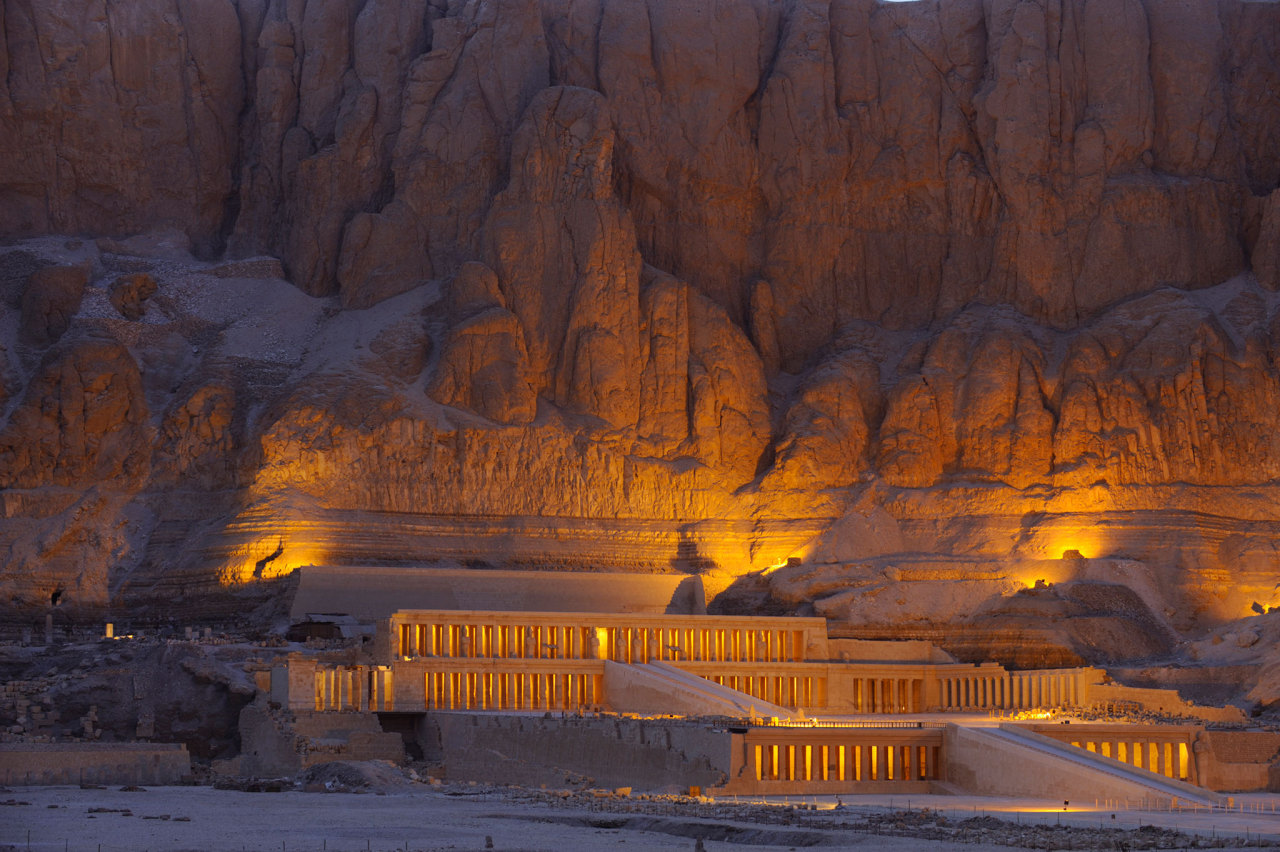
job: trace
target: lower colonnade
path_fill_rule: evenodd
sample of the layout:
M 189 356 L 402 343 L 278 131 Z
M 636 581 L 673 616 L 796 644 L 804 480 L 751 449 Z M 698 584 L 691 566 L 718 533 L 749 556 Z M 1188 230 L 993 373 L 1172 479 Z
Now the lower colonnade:
M 1199 783 L 1195 757 L 1197 740 L 1204 727 L 1197 725 L 1184 725 L 1180 726 L 1128 724 L 1077 724 L 1068 725 L 1038 725 L 1031 728 L 1037 733 L 1105 757 L 1176 780 Z
M 880 789 L 902 792 L 928 792 L 930 783 L 943 778 L 943 725 L 913 728 L 843 727 L 839 728 L 753 727 L 735 739 L 728 792 L 760 794 L 870 792 Z

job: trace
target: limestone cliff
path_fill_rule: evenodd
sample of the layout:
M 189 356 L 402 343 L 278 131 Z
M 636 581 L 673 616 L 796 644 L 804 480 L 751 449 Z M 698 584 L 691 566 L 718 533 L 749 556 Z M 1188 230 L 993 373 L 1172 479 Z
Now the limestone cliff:
M 1280 5 L 1236 0 L 1184 4 L 1137 0 L 738 0 L 693 4 L 670 0 L 154 0 L 77 3 L 0 0 L 0 279 L 0 465 L 6 581 L 21 600 L 39 601 L 61 584 L 94 605 L 266 580 L 308 561 L 479 559 L 498 563 L 705 571 L 716 591 L 792 555 L 833 566 L 773 597 L 859 621 L 858 605 L 890 624 L 894 611 L 858 598 L 866 578 L 929 562 L 929 581 L 992 576 L 973 601 L 1018 587 L 1023 567 L 1069 550 L 1148 563 L 1177 626 L 1239 615 L 1277 583 L 1280 358 Z

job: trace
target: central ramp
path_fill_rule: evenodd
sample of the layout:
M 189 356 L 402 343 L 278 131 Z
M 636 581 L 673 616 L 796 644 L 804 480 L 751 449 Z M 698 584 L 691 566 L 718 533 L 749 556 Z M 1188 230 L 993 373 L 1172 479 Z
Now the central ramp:
M 683 671 L 675 666 L 657 661 L 646 664 L 627 664 L 605 661 L 604 684 L 609 703 L 615 711 L 652 715 L 758 717 L 797 718 L 797 711 L 755 698 L 747 694 Z
M 995 728 L 963 727 L 949 723 L 946 733 L 947 780 L 969 794 L 1075 801 L 1079 806 L 1102 799 L 1117 799 L 1132 802 L 1179 802 L 1209 806 L 1220 804 L 1224 798 L 1210 791 L 1105 757 L 1010 724 Z

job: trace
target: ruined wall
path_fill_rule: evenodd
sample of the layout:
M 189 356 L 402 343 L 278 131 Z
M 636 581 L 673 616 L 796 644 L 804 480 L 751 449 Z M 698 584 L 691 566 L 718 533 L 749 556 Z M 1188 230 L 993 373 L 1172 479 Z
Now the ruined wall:
M 0 747 L 0 783 L 17 786 L 78 784 L 173 785 L 181 783 L 191 775 L 191 762 L 185 746 L 180 744 L 122 743 L 107 744 L 3 743 Z

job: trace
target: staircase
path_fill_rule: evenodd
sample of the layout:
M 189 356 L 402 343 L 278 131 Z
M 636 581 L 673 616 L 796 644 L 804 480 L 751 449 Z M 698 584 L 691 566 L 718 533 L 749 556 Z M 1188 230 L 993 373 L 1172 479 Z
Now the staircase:
M 797 718 L 797 712 L 762 700 L 687 672 L 667 663 L 654 661 L 647 664 L 625 664 L 605 661 L 605 692 L 614 711 L 648 715 L 727 716 L 741 718 L 760 717 Z

